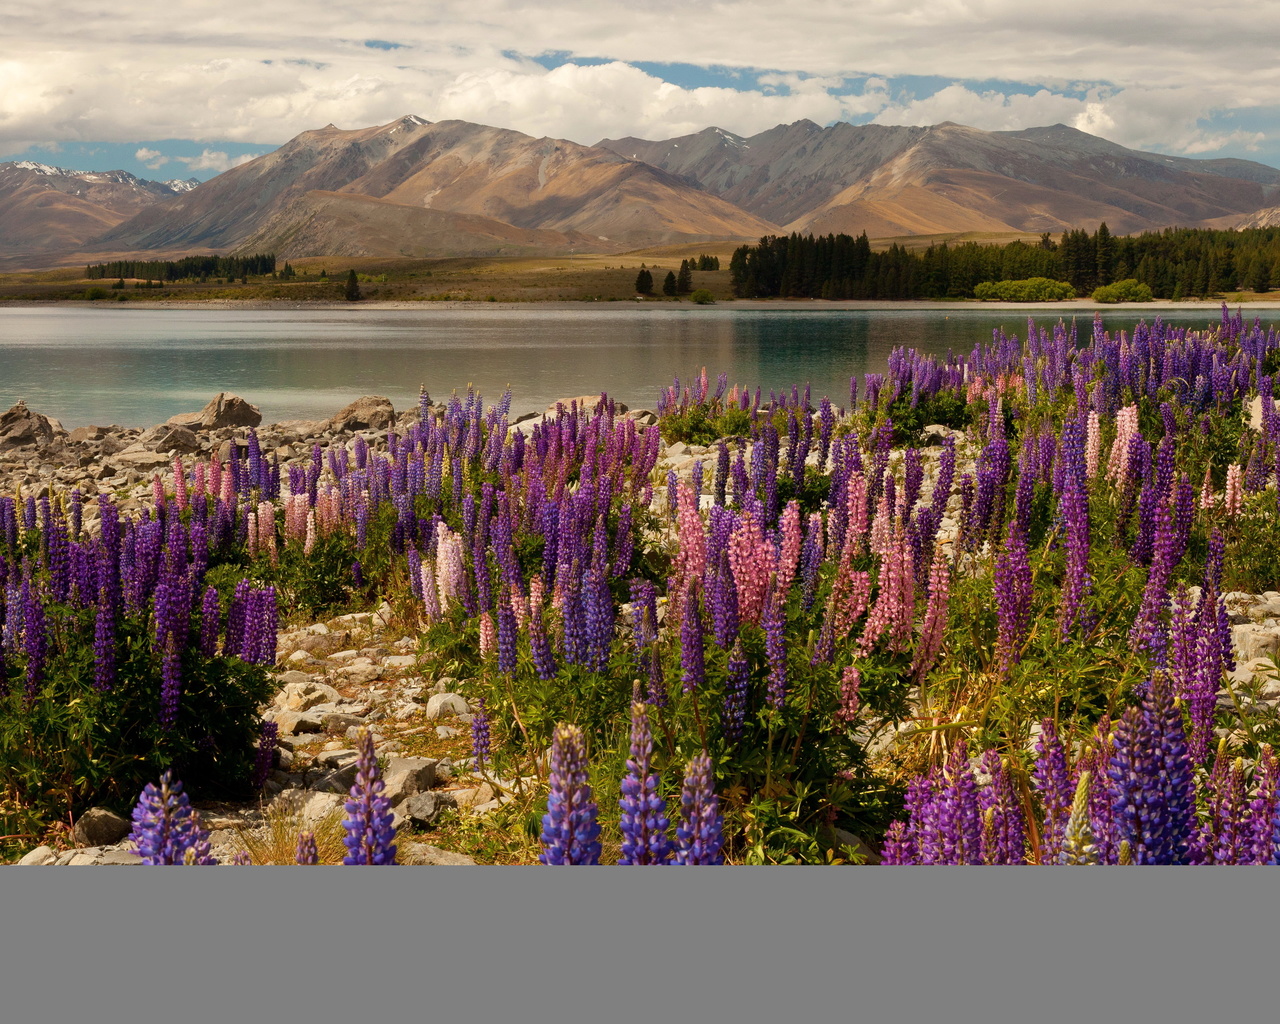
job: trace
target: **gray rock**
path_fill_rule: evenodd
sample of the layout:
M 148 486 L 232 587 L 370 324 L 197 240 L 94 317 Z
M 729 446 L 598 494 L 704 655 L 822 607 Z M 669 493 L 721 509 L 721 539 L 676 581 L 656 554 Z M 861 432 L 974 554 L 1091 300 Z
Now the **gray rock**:
M 311 787 L 315 791 L 321 793 L 344 794 L 348 793 L 355 781 L 357 773 L 357 766 L 354 762 L 347 766 L 333 769 L 324 773 L 320 777 Z
M 451 726 L 436 726 L 436 735 L 442 739 L 449 739 L 459 735 L 459 730 Z
M 382 777 L 384 784 L 384 794 L 394 807 L 407 799 L 432 788 L 435 784 L 437 759 L 421 757 L 392 757 L 388 761 Z
M 299 711 L 283 710 L 269 713 L 266 717 L 276 722 L 281 736 L 298 736 L 304 734 L 313 734 L 320 731 L 324 728 L 322 718 L 309 711 Z
M 330 429 L 352 431 L 368 429 L 375 430 L 384 430 L 394 426 L 396 418 L 391 401 L 383 396 L 363 396 L 342 409 L 329 421 Z
M 163 453 L 195 454 L 201 451 L 201 443 L 195 433 L 187 427 L 173 424 L 166 424 L 159 427 L 160 434 L 152 443 L 153 450 Z
M 321 703 L 342 701 L 341 695 L 335 688 L 302 673 L 297 674 L 305 676 L 305 681 L 287 683 L 275 699 L 276 705 L 286 710 L 299 711 L 308 710 Z
M 434 721 L 443 717 L 470 713 L 470 709 L 465 699 L 454 693 L 439 693 L 431 696 L 426 704 L 425 719 Z
M 345 795 L 336 793 L 293 790 L 286 790 L 273 801 L 271 806 L 276 810 L 300 819 L 305 826 L 313 826 L 331 815 L 338 813 L 345 803 Z
M 20 399 L 16 404 L 0 416 L 0 449 L 34 446 L 44 447 L 51 443 L 58 434 L 66 435 L 57 421 L 28 409 L 24 401 Z
M 452 802 L 441 799 L 441 794 L 426 790 L 410 797 L 399 807 L 407 821 L 418 827 L 432 827 L 443 812 L 453 807 Z
M 261 414 L 258 408 L 233 393 L 219 392 L 199 413 L 183 414 L 170 418 L 166 424 L 183 426 L 189 429 L 214 430 L 230 427 L 257 427 L 261 422 Z
M 17 863 L 21 865 L 54 865 L 58 858 L 50 846 L 40 846 L 25 854 Z
M 880 863 L 880 856 L 857 835 L 839 828 L 833 828 L 834 839 L 842 846 L 852 847 L 854 855 L 859 855 L 865 859 L 863 863 L 872 865 Z
M 84 847 L 108 846 L 119 842 L 132 831 L 132 823 L 104 807 L 94 807 L 89 809 L 76 820 L 73 835 L 77 845 Z
M 278 740 L 280 747 L 289 749 L 291 752 L 299 747 L 327 739 L 327 734 L 316 732 L 304 732 L 293 735 L 279 735 Z
M 358 728 L 364 724 L 363 718 L 356 715 L 344 713 L 327 713 L 322 716 L 321 724 L 325 732 L 332 734 L 346 734 L 349 729 Z
M 423 843 L 403 843 L 398 850 L 398 860 L 404 865 L 476 865 L 476 861 L 468 856 Z

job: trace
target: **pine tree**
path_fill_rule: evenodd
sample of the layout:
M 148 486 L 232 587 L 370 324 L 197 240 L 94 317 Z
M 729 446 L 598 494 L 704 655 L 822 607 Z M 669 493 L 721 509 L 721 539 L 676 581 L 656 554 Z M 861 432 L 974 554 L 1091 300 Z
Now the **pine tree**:
M 362 298 L 357 276 L 356 272 L 353 269 L 349 271 L 346 281 L 344 292 L 344 296 L 347 301 L 357 301 Z
M 682 260 L 677 281 L 676 289 L 678 294 L 686 294 L 692 291 L 693 286 L 692 277 L 692 269 L 689 260 Z
M 667 296 L 675 296 L 677 293 L 677 280 L 674 272 L 668 271 L 663 283 L 663 294 Z
M 653 281 L 651 271 L 642 267 L 637 276 L 635 284 L 635 291 L 640 294 L 647 295 L 652 294 L 653 290 Z

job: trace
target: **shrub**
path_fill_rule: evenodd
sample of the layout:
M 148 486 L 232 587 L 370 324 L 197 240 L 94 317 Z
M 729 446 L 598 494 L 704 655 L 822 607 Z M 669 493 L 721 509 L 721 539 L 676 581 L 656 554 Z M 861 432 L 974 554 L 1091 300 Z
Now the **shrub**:
M 693 291 L 690 295 L 691 301 L 697 304 L 715 304 L 714 294 L 708 289 L 700 288 Z
M 1103 303 L 1136 302 L 1148 302 L 1153 301 L 1153 295 L 1149 286 L 1134 279 L 1127 279 L 1102 286 L 1094 290 L 1090 297 L 1092 301 Z
M 974 287 L 974 297 L 982 301 L 1041 302 L 1069 300 L 1075 297 L 1075 289 L 1070 283 L 1041 277 L 1027 279 L 983 282 Z

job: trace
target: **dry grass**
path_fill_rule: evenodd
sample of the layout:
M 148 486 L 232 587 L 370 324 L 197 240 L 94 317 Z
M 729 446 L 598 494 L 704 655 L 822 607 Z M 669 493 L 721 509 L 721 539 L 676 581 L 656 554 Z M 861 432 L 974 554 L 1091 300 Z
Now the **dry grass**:
M 319 864 L 340 865 L 347 852 L 343 842 L 345 835 L 342 824 L 345 815 L 344 808 L 340 805 L 310 826 L 287 800 L 277 800 L 266 807 L 264 828 L 260 831 L 245 829 L 237 830 L 240 840 L 253 865 L 296 865 L 296 847 L 299 833 L 309 828 L 315 835 Z

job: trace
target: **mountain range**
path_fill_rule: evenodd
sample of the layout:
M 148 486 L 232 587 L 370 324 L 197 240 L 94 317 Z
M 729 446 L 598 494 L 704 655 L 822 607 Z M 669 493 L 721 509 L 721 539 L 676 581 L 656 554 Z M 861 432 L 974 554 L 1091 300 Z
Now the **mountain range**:
M 1177 226 L 1221 227 L 1274 222 L 1280 199 L 1280 170 L 1250 160 L 1181 158 L 1135 151 L 1063 125 L 995 133 L 949 123 L 920 128 L 798 121 L 745 138 L 715 127 L 670 140 L 603 139 L 593 147 L 455 120 L 433 123 L 409 114 L 389 124 L 351 131 L 329 126 L 301 133 L 280 148 L 204 181 L 149 182 L 124 172 L 77 172 L 29 162 L 0 163 L 0 255 L 37 264 L 92 259 L 94 254 L 275 251 L 280 257 L 487 255 L 623 251 L 652 245 L 749 240 L 782 232 L 868 234 L 871 238 L 971 232 L 1056 233 L 1105 221 L 1114 234 Z

